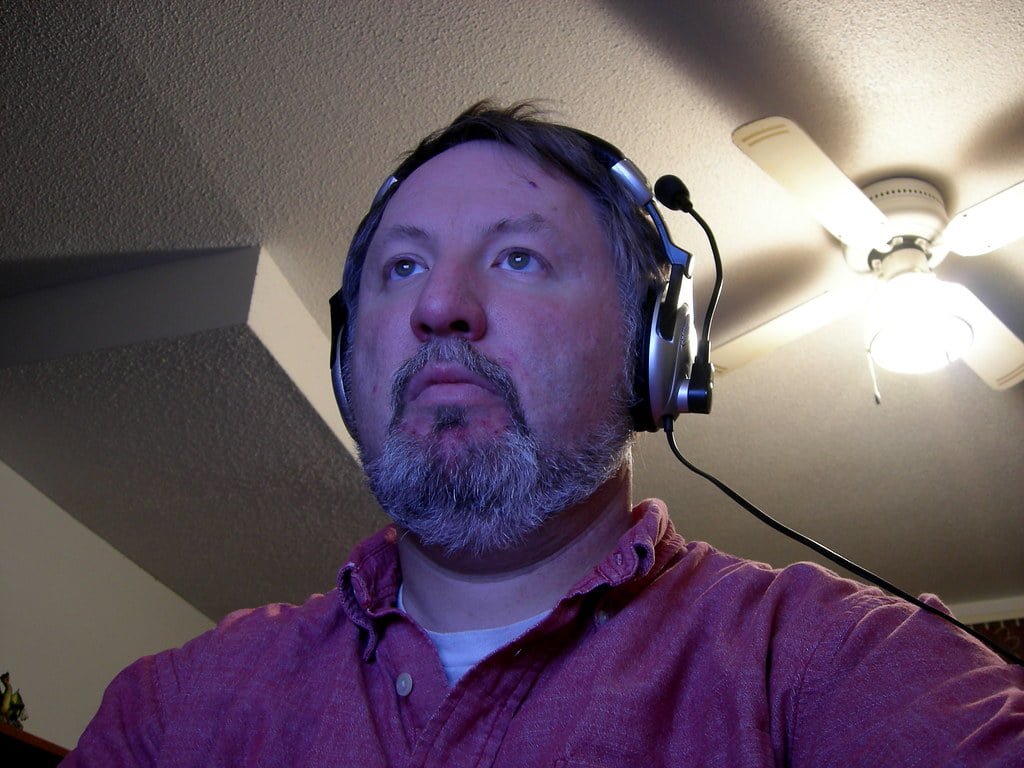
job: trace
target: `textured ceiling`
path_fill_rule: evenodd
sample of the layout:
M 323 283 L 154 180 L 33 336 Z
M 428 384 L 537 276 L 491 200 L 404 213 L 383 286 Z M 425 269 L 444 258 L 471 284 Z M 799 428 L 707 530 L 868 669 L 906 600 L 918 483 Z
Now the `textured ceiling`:
M 727 284 L 717 319 L 718 339 L 727 339 L 848 278 L 836 243 L 731 144 L 733 127 L 769 113 L 795 118 L 858 184 L 901 172 L 935 182 L 955 212 L 1024 179 L 1024 9 L 1019 2 L 757 2 L 683 3 L 654 0 L 590 2 L 402 2 L 48 3 L 8 2 L 1 17 L 4 180 L 0 188 L 0 298 L 166 264 L 186 253 L 251 244 L 266 247 L 323 334 L 327 329 L 326 298 L 336 286 L 347 241 L 378 184 L 404 150 L 476 98 L 546 98 L 564 119 L 615 141 L 651 176 L 673 171 L 685 179 L 723 249 Z M 381 521 L 350 456 L 252 328 L 245 324 L 27 361 L 0 360 L 0 457 L 78 518 L 213 617 L 233 607 L 326 589 L 352 540 Z M 678 433 L 690 456 L 769 510 L 908 588 L 962 601 L 1024 595 L 1022 480 L 1019 435 L 1024 422 L 1024 388 L 993 393 L 962 365 L 929 377 L 881 376 L 883 405 L 874 406 L 855 315 L 721 378 L 713 416 L 681 419 Z M 654 436 L 637 453 L 637 493 L 668 497 L 683 534 L 777 563 L 807 557 L 676 466 Z M 965 282 L 1024 337 L 1024 243 L 1017 242 L 988 257 L 946 260 L 939 274 Z M 698 254 L 698 291 L 706 294 L 711 270 L 696 227 L 673 215 L 675 238 Z
M 219 617 L 232 608 L 276 600 L 300 601 L 312 591 L 328 589 L 354 537 L 367 535 L 385 522 L 359 479 L 356 464 L 255 337 L 244 326 L 0 369 L 3 429 L 0 433 L 0 456 L 76 518 L 211 616 Z M 351 500 L 343 510 L 336 499 Z

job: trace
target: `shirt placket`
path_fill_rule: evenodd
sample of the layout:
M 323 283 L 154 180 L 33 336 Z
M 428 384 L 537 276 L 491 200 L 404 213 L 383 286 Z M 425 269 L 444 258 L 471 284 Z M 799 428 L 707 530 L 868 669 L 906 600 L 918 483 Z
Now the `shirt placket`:
M 545 654 L 532 647 L 513 644 L 501 650 L 472 669 L 449 691 L 423 730 L 406 765 L 427 768 L 481 768 L 493 766 L 511 723 L 542 672 L 547 660 Z

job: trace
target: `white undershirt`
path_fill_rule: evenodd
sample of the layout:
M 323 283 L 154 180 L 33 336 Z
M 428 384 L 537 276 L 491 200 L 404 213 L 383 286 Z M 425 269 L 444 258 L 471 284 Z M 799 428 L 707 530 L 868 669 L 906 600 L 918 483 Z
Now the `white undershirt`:
M 437 650 L 449 684 L 453 686 L 466 672 L 490 654 L 521 636 L 538 624 L 552 612 L 550 610 L 508 625 L 486 629 L 451 632 L 436 632 L 425 630 Z M 404 584 L 399 587 L 397 599 L 397 608 L 405 613 L 403 594 Z

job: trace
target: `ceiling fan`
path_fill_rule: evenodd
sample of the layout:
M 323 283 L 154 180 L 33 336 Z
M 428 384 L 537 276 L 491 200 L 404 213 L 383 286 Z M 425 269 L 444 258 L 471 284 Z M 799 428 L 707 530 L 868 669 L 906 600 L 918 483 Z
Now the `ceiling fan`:
M 717 348 L 714 356 L 716 368 L 725 372 L 839 318 L 869 301 L 865 338 L 869 359 L 882 367 L 903 372 L 933 370 L 959 357 L 994 389 L 1006 389 L 1024 380 L 1024 343 L 964 286 L 940 280 L 932 271 L 951 252 L 964 256 L 984 255 L 1024 236 L 1024 180 L 950 218 L 939 190 L 924 180 L 904 177 L 888 178 L 859 189 L 796 123 L 784 117 L 768 117 L 743 125 L 732 132 L 733 141 L 748 157 L 805 206 L 821 225 L 842 243 L 847 264 L 855 271 L 872 275 L 871 279 L 830 291 Z

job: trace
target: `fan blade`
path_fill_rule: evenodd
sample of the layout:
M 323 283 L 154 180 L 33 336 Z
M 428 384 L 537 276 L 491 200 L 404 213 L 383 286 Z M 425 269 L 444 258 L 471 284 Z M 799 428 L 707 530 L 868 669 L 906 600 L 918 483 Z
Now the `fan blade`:
M 959 213 L 951 219 L 937 242 L 960 256 L 975 256 L 988 253 L 1024 236 L 1024 180 Z
M 725 374 L 761 356 L 846 316 L 865 301 L 869 291 L 876 286 L 877 281 L 872 278 L 852 282 L 842 287 L 828 291 L 721 345 L 713 347 L 711 357 L 717 373 Z
M 850 248 L 870 250 L 887 243 L 891 236 L 887 218 L 795 122 L 783 117 L 767 117 L 738 127 L 732 134 L 733 142 L 764 171 L 804 205 L 826 230 Z
M 971 325 L 975 340 L 962 356 L 963 361 L 970 367 L 991 387 L 998 390 L 1007 389 L 1024 380 L 1024 342 L 1005 325 L 967 288 L 958 284 L 951 284 L 954 289 L 955 302 L 954 311 Z

